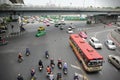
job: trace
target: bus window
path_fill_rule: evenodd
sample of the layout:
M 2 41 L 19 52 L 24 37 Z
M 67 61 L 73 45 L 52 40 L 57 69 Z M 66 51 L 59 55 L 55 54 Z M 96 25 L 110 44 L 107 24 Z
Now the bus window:
M 89 63 L 88 61 L 88 66 L 102 66 L 103 61 L 90 61 Z

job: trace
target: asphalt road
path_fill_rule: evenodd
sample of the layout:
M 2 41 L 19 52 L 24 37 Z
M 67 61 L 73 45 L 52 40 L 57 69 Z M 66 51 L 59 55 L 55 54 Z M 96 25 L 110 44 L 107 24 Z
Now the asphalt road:
M 45 68 L 48 64 L 49 66 L 50 60 L 52 58 L 54 58 L 56 64 L 58 59 L 61 58 L 63 61 L 68 63 L 68 75 L 61 75 L 63 76 L 63 80 L 73 80 L 73 76 L 75 72 L 79 74 L 80 74 L 80 79 L 82 80 L 82 76 L 84 75 L 84 76 L 88 77 L 89 80 L 115 80 L 113 79 L 119 80 L 120 78 L 119 73 L 120 75 L 120 72 L 113 66 L 107 62 L 107 56 L 110 54 L 118 54 L 119 50 L 119 48 L 115 51 L 111 51 L 106 48 L 106 46 L 101 50 L 97 50 L 103 57 L 104 55 L 105 62 L 103 65 L 103 70 L 97 73 L 86 73 L 81 66 L 80 62 L 77 59 L 68 43 L 69 38 L 69 34 L 67 33 L 66 32 L 67 28 L 70 24 L 71 22 L 67 22 L 66 21 L 67 25 L 65 25 L 64 30 L 60 30 L 60 29 L 53 26 L 53 23 L 51 26 L 47 27 L 42 23 L 37 23 L 25 25 L 26 30 L 27 30 L 25 34 L 12 38 L 9 39 L 9 44 L 5 46 L 0 46 L 0 76 L 1 80 L 16 80 L 17 74 L 20 73 L 24 76 L 25 80 L 30 80 L 30 71 L 32 67 L 35 68 L 36 72 L 37 80 L 48 80 L 46 77 L 46 72 Z M 95 36 L 102 41 L 103 44 L 104 42 L 104 40 L 107 39 L 107 35 L 109 34 L 109 30 L 114 28 L 112 27 L 104 29 L 102 24 L 97 25 L 91 25 L 89 26 L 84 23 L 86 22 L 72 22 L 74 26 L 76 26 L 75 33 L 79 32 L 79 30 L 86 30 L 89 37 L 91 36 Z M 46 27 L 46 35 L 41 37 L 37 38 L 35 36 L 37 29 L 40 25 Z M 22 52 L 24 56 L 24 60 L 22 63 L 18 63 L 17 60 L 17 58 L 18 52 Z M 42 72 L 39 72 L 38 67 L 38 63 L 39 59 L 42 59 L 44 66 L 44 68 Z M 25 48 L 28 48 L 26 47 L 30 48 L 31 54 L 29 57 L 25 56 Z M 44 53 L 47 49 L 48 50 L 50 55 L 50 58 L 48 59 L 47 59 L 45 58 Z M 53 71 L 55 75 L 59 72 L 63 73 L 62 72 L 62 70 L 59 70 L 57 66 L 55 66 L 54 70 Z M 106 30 L 105 32 L 100 32 L 103 31 Z
M 89 33 L 88 35 L 90 36 L 88 37 L 92 36 L 96 36 L 100 41 L 103 45 L 103 49 L 99 50 L 96 50 L 104 57 L 105 63 L 103 65 L 103 70 L 96 74 L 97 73 L 90 74 L 88 75 L 90 80 L 115 80 L 113 79 L 119 80 L 120 78 L 119 73 L 120 75 L 120 73 L 113 65 L 109 63 L 107 59 L 108 57 L 108 55 L 114 54 L 120 56 L 120 49 L 118 46 L 117 49 L 115 51 L 111 50 L 108 49 L 104 44 L 105 40 L 110 39 L 111 39 L 110 34 L 110 32 L 116 27 L 112 26 L 111 27 L 109 26 L 105 28 L 102 26 L 97 26 L 99 27 L 91 30 L 89 30 L 90 35 Z

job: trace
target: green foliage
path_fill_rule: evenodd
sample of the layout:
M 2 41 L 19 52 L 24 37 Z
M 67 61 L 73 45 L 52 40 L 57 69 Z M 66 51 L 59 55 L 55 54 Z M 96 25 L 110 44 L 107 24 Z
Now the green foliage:
M 10 8 L 11 5 L 9 4 L 3 3 L 5 4 L 1 4 L 0 7 L 1 8 Z
M 118 7 L 115 7 L 115 9 L 120 9 L 120 6 L 116 6 Z

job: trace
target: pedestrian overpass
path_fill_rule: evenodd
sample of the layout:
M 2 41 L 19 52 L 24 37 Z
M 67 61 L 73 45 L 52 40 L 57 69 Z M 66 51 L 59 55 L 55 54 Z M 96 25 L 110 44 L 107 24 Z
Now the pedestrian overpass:
M 40 15 L 38 14 L 43 15 L 41 14 L 46 15 L 50 14 L 50 15 L 54 14 L 55 15 L 56 14 L 61 15 L 68 14 L 66 15 L 73 14 L 85 14 L 90 15 L 103 14 L 114 15 L 112 14 L 116 15 L 120 15 L 120 9 L 111 9 L 97 8 L 81 8 L 67 7 L 45 7 L 47 6 L 43 7 L 44 6 L 39 7 L 35 7 L 21 6 L 11 6 L 11 7 L 4 9 L 0 9 L 1 15 L 4 14 L 5 15 L 10 14 L 14 14 L 14 15 L 18 14 L 25 15 L 34 15 L 32 14 L 37 15 L 37 14 Z
M 27 16 L 42 15 L 77 15 L 75 14 L 79 15 L 77 14 L 81 15 L 83 14 L 88 16 L 88 21 L 89 21 L 95 20 L 96 24 L 98 22 L 102 22 L 106 21 L 104 22 L 108 21 L 108 18 L 111 22 L 112 21 L 116 22 L 118 17 L 120 14 L 120 9 L 112 9 L 96 8 L 82 8 L 66 7 L 49 7 L 51 6 L 45 7 L 47 6 L 43 7 L 43 6 L 40 7 L 36 6 L 38 7 L 34 7 L 28 6 L 30 7 L 26 6 L 11 6 L 11 7 L 4 9 L 0 9 L 1 14 L 0 15 L 1 16 L 7 16 L 5 15 L 12 16 L 10 15 L 14 16 L 18 16 L 16 15 L 21 16 Z

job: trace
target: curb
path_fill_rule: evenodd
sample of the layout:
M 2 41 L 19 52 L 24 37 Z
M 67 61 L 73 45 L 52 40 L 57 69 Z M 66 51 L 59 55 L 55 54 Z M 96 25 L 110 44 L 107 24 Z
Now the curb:
M 22 33 L 15 34 L 13 35 L 9 34 L 4 37 L 6 38 L 11 38 L 20 36 L 26 33 L 27 32 L 20 32 Z
M 112 39 L 120 48 L 120 42 L 119 42 L 115 39 L 113 37 L 112 38 L 111 31 L 109 35 L 110 39 Z

